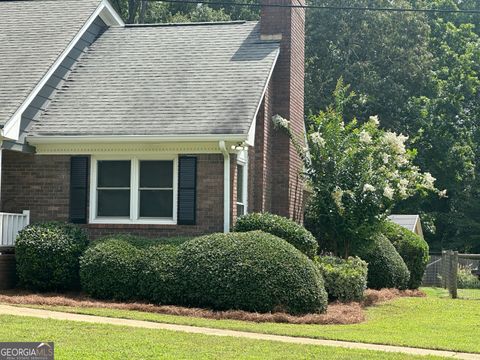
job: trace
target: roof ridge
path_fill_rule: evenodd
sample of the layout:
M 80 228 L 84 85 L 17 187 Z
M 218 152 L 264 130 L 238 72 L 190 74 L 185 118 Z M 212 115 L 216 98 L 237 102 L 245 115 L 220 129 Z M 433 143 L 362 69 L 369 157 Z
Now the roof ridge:
M 222 25 L 243 24 L 247 22 L 248 21 L 242 20 L 237 20 L 233 21 L 222 21 L 214 22 L 216 21 L 208 22 L 194 22 L 172 23 L 162 23 L 140 24 L 125 24 L 125 27 L 132 28 L 155 27 L 165 27 L 186 26 L 190 26 L 213 25 Z

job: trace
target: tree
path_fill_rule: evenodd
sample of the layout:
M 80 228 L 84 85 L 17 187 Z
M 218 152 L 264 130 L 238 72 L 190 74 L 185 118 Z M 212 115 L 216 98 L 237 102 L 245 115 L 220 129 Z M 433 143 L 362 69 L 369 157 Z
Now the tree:
M 435 189 L 434 184 L 435 179 L 428 173 L 423 173 L 413 163 L 417 150 L 405 148 L 406 136 L 389 131 L 380 130 L 377 116 L 370 117 L 367 122 L 359 123 L 355 119 L 345 124 L 343 111 L 354 96 L 340 79 L 337 84 L 334 95 L 336 105 L 328 107 L 315 116 L 310 116 L 310 128 L 308 132 L 308 152 L 301 147 L 302 142 L 297 139 L 290 130 L 288 122 L 278 116 L 274 117 L 276 126 L 286 130 L 304 162 L 306 179 L 312 190 L 311 196 L 306 214 L 306 224 L 321 243 L 322 250 L 330 250 L 348 257 L 350 249 L 379 230 L 380 226 L 396 203 L 418 194 L 426 194 L 432 192 L 443 194 Z

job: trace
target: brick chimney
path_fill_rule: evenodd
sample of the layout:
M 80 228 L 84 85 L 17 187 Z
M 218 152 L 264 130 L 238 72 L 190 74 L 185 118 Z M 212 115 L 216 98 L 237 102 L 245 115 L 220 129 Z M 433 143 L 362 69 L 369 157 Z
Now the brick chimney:
M 270 92 L 271 109 L 265 113 L 277 114 L 289 120 L 291 128 L 296 136 L 303 141 L 304 137 L 304 76 L 305 18 L 305 8 L 274 7 L 264 6 L 261 10 L 260 30 L 263 40 L 273 40 L 280 39 L 280 52 L 275 69 L 272 76 Z M 288 217 L 300 222 L 303 220 L 303 185 L 300 174 L 303 168 L 301 160 L 287 136 L 281 131 L 272 130 L 270 137 L 271 149 L 269 162 L 271 167 L 271 211 L 280 215 Z M 305 0 L 261 0 L 261 5 L 305 5 Z M 271 117 L 264 120 L 271 122 Z

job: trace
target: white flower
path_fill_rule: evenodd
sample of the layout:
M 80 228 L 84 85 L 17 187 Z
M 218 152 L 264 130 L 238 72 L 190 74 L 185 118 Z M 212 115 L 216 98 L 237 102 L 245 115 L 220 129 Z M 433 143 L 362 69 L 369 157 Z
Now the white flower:
M 395 153 L 400 154 L 404 154 L 406 150 L 405 149 L 405 142 L 408 138 L 408 137 L 401 134 L 398 135 L 394 132 L 386 131 L 383 137 L 383 143 L 389 146 Z
M 384 188 L 383 195 L 386 197 L 391 200 L 393 199 L 394 195 L 394 189 L 393 189 L 388 185 Z
M 321 147 L 325 146 L 325 139 L 323 139 L 319 132 L 315 132 L 310 135 L 310 137 L 311 141 L 318 146 Z
M 362 142 L 366 144 L 370 144 L 372 141 L 372 139 L 369 133 L 364 130 L 362 130 L 359 135 L 360 139 L 360 142 Z
M 375 187 L 367 183 L 366 183 L 363 188 L 363 192 L 374 192 L 376 190 Z
M 342 202 L 342 198 L 344 193 L 342 189 L 337 186 L 331 195 L 334 202 L 341 214 L 344 210 L 344 207 Z
M 424 173 L 424 184 L 426 188 L 430 188 L 430 189 L 434 187 L 434 183 L 436 179 L 436 178 L 432 176 L 429 172 L 425 172 L 427 173 Z
M 382 156 L 382 160 L 384 164 L 387 164 L 389 161 L 390 155 L 386 154 L 383 154 Z
M 379 120 L 378 115 L 374 115 L 376 116 L 371 116 L 369 117 L 369 121 L 370 121 L 376 125 L 377 127 L 380 123 Z
M 445 189 L 443 190 L 438 192 L 439 197 L 442 198 L 446 198 L 448 197 L 447 192 L 447 190 Z
M 279 115 L 274 115 L 272 118 L 273 123 L 275 128 L 283 128 L 288 129 L 290 124 L 288 120 L 284 118 Z

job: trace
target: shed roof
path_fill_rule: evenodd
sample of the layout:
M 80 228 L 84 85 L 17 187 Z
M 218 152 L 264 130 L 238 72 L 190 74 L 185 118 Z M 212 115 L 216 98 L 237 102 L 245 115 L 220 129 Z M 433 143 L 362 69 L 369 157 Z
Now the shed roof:
M 37 124 L 31 130 L 32 136 L 91 136 L 146 135 L 171 136 L 217 134 L 247 134 L 260 102 L 279 51 L 279 42 L 260 41 L 258 22 L 232 22 L 228 23 L 186 24 L 155 26 L 111 27 L 95 42 L 65 83 Z
M 0 129 L 10 119 L 72 40 L 101 2 L 97 0 L 46 0 L 44 1 L 0 1 Z
M 420 222 L 420 218 L 419 215 L 404 215 L 394 214 L 389 216 L 389 219 L 393 222 L 415 233 L 416 233 L 420 232 L 419 235 L 424 235 L 421 232 L 421 226 L 418 230 L 416 225 Z

